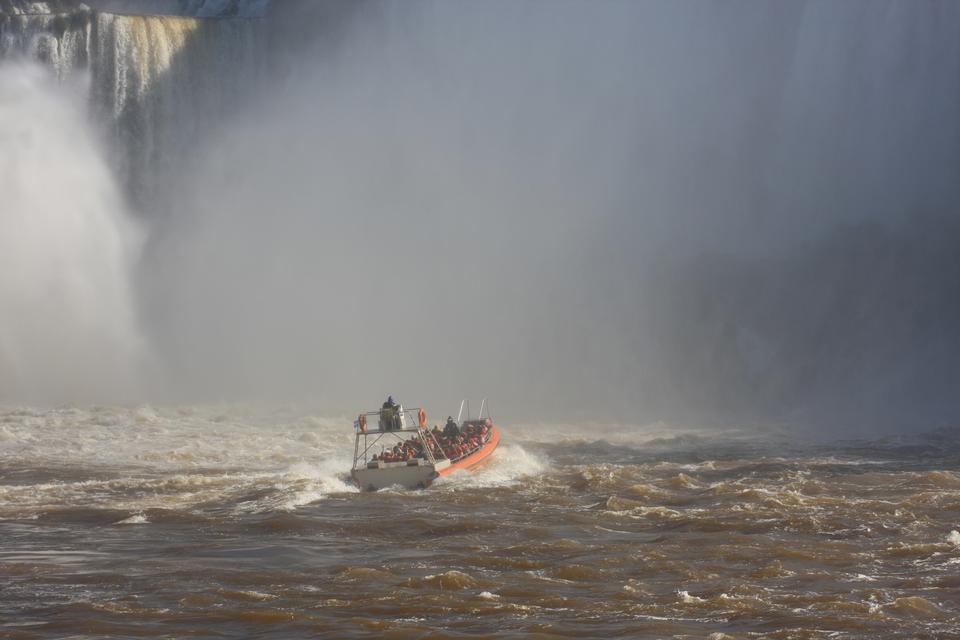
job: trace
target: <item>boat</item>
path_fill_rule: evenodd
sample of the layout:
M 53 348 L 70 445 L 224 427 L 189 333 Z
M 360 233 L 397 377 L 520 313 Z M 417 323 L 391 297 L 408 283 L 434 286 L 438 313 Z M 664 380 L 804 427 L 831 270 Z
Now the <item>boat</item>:
M 486 400 L 481 403 L 480 416 L 474 420 L 469 417 L 469 403 L 463 400 L 457 418 L 453 423 L 461 437 L 438 433 L 439 427 L 429 429 L 425 408 L 404 409 L 401 405 L 388 406 L 388 402 L 379 410 L 360 413 L 354 423 L 355 435 L 354 460 L 350 476 L 361 490 L 372 491 L 394 486 L 409 489 L 426 489 L 438 478 L 462 470 L 476 469 L 487 462 L 500 441 L 500 432 L 490 416 Z M 466 406 L 466 419 L 462 419 Z

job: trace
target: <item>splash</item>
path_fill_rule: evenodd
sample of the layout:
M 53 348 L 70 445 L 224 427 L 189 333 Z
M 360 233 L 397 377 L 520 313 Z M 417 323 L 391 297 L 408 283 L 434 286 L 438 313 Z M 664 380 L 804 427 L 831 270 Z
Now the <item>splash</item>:
M 76 96 L 57 86 L 48 72 L 34 65 L 19 63 L 0 66 L 0 246 L 0 395 L 38 402 L 63 402 L 121 397 L 133 390 L 136 369 L 145 349 L 136 323 L 130 277 L 139 247 L 139 234 L 124 210 L 120 193 L 88 129 Z
M 490 462 L 474 472 L 459 472 L 438 479 L 436 483 L 438 487 L 458 489 L 465 488 L 485 488 L 517 485 L 524 478 L 542 474 L 548 467 L 546 462 L 519 445 L 502 445 L 492 454 Z

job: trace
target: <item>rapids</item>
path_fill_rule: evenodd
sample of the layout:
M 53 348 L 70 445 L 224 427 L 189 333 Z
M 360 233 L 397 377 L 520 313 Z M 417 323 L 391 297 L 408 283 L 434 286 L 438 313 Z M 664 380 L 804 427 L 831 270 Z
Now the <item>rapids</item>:
M 353 445 L 349 420 L 289 408 L 268 411 L 239 407 L 143 408 L 8 409 L 0 413 L 0 617 L 6 637 L 53 638 L 82 628 L 86 634 L 137 636 L 157 630 L 176 635 L 287 637 L 314 633 L 339 637 L 500 635 L 708 637 L 929 637 L 954 632 L 960 559 L 960 433 L 944 430 L 917 437 L 822 443 L 799 441 L 777 431 L 730 430 L 722 432 L 654 426 L 503 425 L 505 442 L 486 469 L 441 479 L 429 491 L 360 493 L 347 480 Z

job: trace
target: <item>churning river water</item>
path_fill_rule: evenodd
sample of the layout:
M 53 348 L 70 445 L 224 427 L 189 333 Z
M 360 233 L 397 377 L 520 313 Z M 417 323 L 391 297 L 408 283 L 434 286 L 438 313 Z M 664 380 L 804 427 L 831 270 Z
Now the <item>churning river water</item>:
M 912 437 L 806 445 L 780 432 L 700 431 L 654 427 L 615 428 L 501 424 L 503 443 L 490 464 L 476 473 L 441 479 L 430 490 L 360 493 L 347 482 L 352 450 L 351 421 L 284 412 L 201 409 L 98 409 L 0 411 L 0 638 L 105 637 L 299 637 L 378 638 L 540 637 L 807 638 L 960 637 L 960 432 L 948 429 Z

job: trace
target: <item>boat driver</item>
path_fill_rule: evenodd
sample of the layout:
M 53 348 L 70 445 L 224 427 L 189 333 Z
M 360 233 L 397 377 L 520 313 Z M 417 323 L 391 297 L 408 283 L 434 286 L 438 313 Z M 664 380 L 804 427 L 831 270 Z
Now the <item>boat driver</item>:
M 443 430 L 443 435 L 449 437 L 454 438 L 460 435 L 460 430 L 458 426 L 451 416 L 448 416 L 445 426 Z
M 402 429 L 401 415 L 402 409 L 400 404 L 390 395 L 382 406 L 380 414 L 380 431 L 387 431 Z

